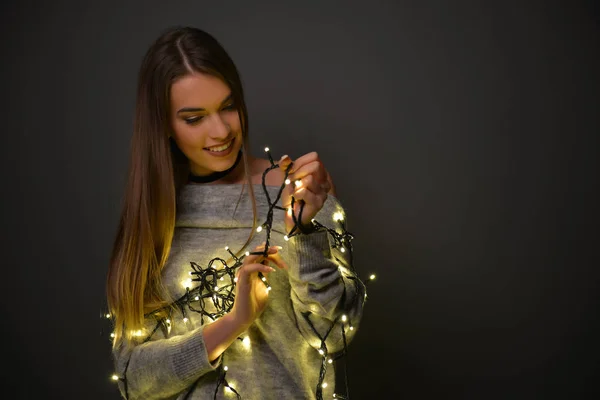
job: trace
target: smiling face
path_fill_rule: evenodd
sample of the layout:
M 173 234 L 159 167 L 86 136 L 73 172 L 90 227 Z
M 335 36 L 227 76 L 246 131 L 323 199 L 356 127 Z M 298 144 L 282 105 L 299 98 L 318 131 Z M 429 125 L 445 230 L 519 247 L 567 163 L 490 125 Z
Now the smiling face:
M 231 96 L 231 90 L 221 79 L 207 74 L 195 73 L 184 76 L 171 85 L 171 101 L 170 108 L 173 134 L 173 138 L 179 148 L 186 156 L 190 162 L 190 169 L 192 174 L 200 176 L 208 175 L 214 172 L 227 170 L 233 165 L 242 145 L 242 135 L 239 114 Z

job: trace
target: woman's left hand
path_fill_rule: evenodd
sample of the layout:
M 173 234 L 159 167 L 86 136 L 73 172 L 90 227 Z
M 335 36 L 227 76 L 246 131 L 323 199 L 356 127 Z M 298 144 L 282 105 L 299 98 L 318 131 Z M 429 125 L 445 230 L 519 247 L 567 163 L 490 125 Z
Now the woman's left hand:
M 283 173 L 292 161 L 294 163 L 287 178 L 292 182 L 288 185 L 286 185 L 282 193 L 282 204 L 288 211 L 291 205 L 291 196 L 295 198 L 293 214 L 298 218 L 301 205 L 300 199 L 304 202 L 304 208 L 302 212 L 302 220 L 300 221 L 302 225 L 309 225 L 311 220 L 323 206 L 327 198 L 333 187 L 330 177 L 319 157 L 316 152 L 311 152 L 300 157 L 294 161 L 286 155 L 281 158 L 279 165 Z M 285 213 L 284 221 L 288 232 L 294 227 L 294 221 L 289 211 Z

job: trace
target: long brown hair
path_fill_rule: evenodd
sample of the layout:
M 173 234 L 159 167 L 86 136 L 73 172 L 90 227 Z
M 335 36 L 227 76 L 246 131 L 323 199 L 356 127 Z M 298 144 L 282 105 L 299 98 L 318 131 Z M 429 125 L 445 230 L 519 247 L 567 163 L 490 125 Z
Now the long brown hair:
M 130 162 L 120 218 L 110 260 L 106 284 L 107 303 L 114 327 L 113 347 L 123 338 L 128 343 L 136 339 L 133 332 L 143 329 L 145 314 L 151 311 L 166 307 L 172 302 L 162 284 L 161 272 L 168 258 L 175 228 L 176 200 L 180 189 L 186 182 L 190 171 L 188 159 L 169 138 L 171 130 L 170 112 L 170 87 L 177 79 L 194 72 L 209 74 L 223 80 L 229 87 L 240 118 L 244 149 L 243 162 L 254 214 L 253 229 L 256 225 L 256 203 L 250 177 L 248 157 L 248 118 L 241 81 L 237 70 L 231 58 L 217 40 L 208 33 L 196 28 L 176 26 L 168 29 L 159 36 L 146 52 L 139 71 L 133 133 L 130 145 Z M 254 232 L 252 228 L 249 237 L 238 254 L 249 244 Z

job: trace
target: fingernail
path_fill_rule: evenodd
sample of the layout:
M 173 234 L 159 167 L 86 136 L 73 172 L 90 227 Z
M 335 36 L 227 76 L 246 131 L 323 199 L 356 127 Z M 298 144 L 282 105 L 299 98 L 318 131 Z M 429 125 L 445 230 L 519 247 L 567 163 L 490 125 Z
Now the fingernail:
M 286 154 L 287 155 L 283 155 L 280 159 L 281 162 L 284 158 L 288 157 L 288 155 Z
M 284 248 L 281 246 L 275 246 L 277 249 L 281 250 Z

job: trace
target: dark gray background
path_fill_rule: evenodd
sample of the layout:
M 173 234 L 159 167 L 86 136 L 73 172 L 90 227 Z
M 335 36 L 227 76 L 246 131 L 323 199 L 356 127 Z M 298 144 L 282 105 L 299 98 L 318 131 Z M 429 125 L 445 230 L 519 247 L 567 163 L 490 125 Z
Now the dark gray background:
M 458 398 L 471 399 L 594 398 L 599 392 L 598 256 L 597 191 L 600 67 L 599 7 L 596 2 L 491 1 L 416 1 L 188 2 L 143 1 L 131 2 L 22 1 L 2 3 L 2 147 L 3 361 L 10 373 L 3 376 L 2 394 L 14 391 L 13 398 L 117 399 L 105 322 L 98 317 L 103 308 L 106 268 L 118 216 L 127 163 L 127 148 L 132 127 L 137 69 L 150 42 L 169 25 L 193 25 L 211 32 L 222 42 L 240 68 L 247 95 L 253 148 L 257 153 L 267 144 L 276 156 L 318 151 L 331 173 L 355 235 L 356 267 L 364 277 L 375 271 L 380 279 L 371 287 L 362 326 L 348 352 L 348 375 L 352 398 Z

